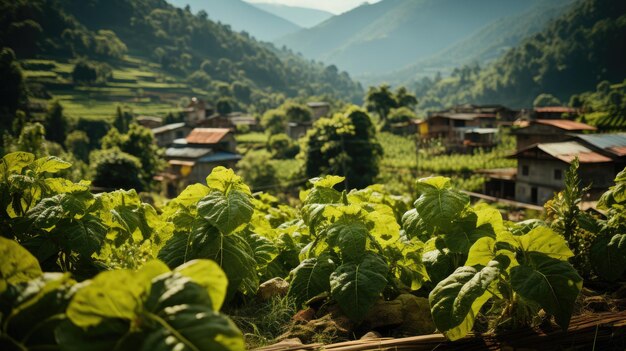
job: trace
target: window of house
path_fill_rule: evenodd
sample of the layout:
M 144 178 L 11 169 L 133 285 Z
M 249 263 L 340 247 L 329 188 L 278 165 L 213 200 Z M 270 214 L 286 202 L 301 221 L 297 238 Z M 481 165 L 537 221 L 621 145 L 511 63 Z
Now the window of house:
M 557 180 L 561 180 L 562 178 L 562 170 L 560 169 L 555 169 L 554 172 L 554 179 Z
M 523 165 L 522 168 L 522 175 L 527 176 L 529 175 L 529 166 L 527 165 Z

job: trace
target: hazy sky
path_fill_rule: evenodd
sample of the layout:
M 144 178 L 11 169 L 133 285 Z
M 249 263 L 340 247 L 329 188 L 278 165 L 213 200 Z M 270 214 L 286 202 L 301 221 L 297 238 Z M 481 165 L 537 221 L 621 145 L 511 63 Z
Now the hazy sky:
M 244 0 L 253 3 L 273 3 L 294 6 L 314 8 L 323 10 L 337 14 L 345 12 L 365 2 L 374 3 L 381 0 Z

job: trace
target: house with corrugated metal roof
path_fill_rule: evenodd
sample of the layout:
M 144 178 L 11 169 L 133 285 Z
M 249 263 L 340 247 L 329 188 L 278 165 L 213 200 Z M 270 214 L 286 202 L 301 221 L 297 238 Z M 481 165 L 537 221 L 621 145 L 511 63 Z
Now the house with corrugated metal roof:
M 516 136 L 517 150 L 521 150 L 538 143 L 549 142 L 557 142 L 569 140 L 572 133 L 580 133 L 597 131 L 595 127 L 583 123 L 570 120 L 558 119 L 536 119 L 538 120 L 522 121 L 516 122 L 517 128 L 511 133 Z
M 590 201 L 595 200 L 612 185 L 615 177 L 626 165 L 626 134 L 565 134 L 566 141 L 537 143 L 520 149 L 509 157 L 517 159 L 518 163 L 517 172 L 515 176 L 515 200 L 528 203 L 543 204 L 548 200 L 553 197 L 555 192 L 561 191 L 564 187 L 565 173 L 575 158 L 579 160 L 579 175 L 583 186 L 592 185 L 584 201 Z
M 236 163 L 243 157 L 236 152 L 236 142 L 232 130 L 225 128 L 195 128 L 184 138 L 177 139 L 166 149 L 165 157 L 169 165 L 168 174 L 164 179 L 168 179 L 168 194 L 173 195 L 187 185 L 195 183 L 204 183 L 206 178 L 216 166 L 223 166 L 229 168 L 234 168 Z

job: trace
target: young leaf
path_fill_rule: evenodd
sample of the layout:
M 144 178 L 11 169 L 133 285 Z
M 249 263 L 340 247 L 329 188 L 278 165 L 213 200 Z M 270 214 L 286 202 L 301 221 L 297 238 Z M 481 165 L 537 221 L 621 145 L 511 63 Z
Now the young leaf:
M 334 247 L 338 247 L 341 253 L 343 262 L 352 261 L 357 261 L 364 255 L 366 248 L 366 244 L 368 233 L 366 226 L 361 221 L 340 220 L 329 227 L 326 233 L 329 246 Z
M 319 256 L 321 257 L 307 259 L 303 261 L 290 273 L 291 279 L 288 296 L 294 297 L 298 306 L 313 297 L 323 292 L 330 291 L 330 276 L 335 269 L 335 265 L 331 259 L 326 255 Z
M 447 338 L 454 341 L 463 337 L 471 331 L 476 317 L 484 304 L 493 295 L 487 290 L 500 277 L 501 263 L 497 261 L 490 261 L 484 268 L 479 271 L 472 267 L 465 266 L 457 268 L 454 273 L 437 284 L 430 294 L 429 299 L 433 319 L 438 330 L 442 331 Z
M 469 203 L 469 196 L 458 191 L 447 187 L 442 182 L 435 182 L 434 186 L 422 180 L 417 183 L 420 195 L 414 203 L 415 208 L 426 224 L 432 227 L 447 228 L 451 222 L 457 218 Z
M 551 229 L 547 227 L 540 226 L 523 235 L 516 237 L 519 244 L 524 252 L 536 252 L 545 254 L 553 258 L 561 260 L 566 260 L 574 255 L 568 246 L 566 240 Z
M 251 199 L 249 195 L 239 190 L 232 190 L 226 193 L 222 193 L 218 191 L 212 191 L 198 203 L 198 214 L 218 229 L 226 236 L 242 225 L 249 222 L 252 216 L 254 210 L 251 203 Z
M 36 258 L 28 251 L 15 241 L 0 236 L 0 257 L 3 257 L 0 261 L 0 293 L 6 290 L 8 284 L 16 284 L 29 281 L 42 275 L 42 271 Z
M 384 260 L 377 255 L 368 252 L 363 258 L 361 262 L 353 262 L 345 263 L 340 266 L 331 274 L 330 279 L 331 296 L 337 301 L 342 311 L 351 319 L 357 321 L 361 321 L 376 302 L 387 284 L 387 279 L 388 267 Z
M 511 286 L 520 296 L 537 303 L 547 312 L 555 316 L 556 321 L 565 331 L 568 327 L 575 301 L 582 287 L 582 279 L 570 263 L 557 259 L 541 253 L 532 252 L 527 254 L 528 260 L 511 269 Z
M 64 161 L 59 158 L 55 156 L 49 156 L 40 158 L 35 161 L 33 165 L 36 173 L 56 173 L 64 169 L 71 167 L 71 163 Z

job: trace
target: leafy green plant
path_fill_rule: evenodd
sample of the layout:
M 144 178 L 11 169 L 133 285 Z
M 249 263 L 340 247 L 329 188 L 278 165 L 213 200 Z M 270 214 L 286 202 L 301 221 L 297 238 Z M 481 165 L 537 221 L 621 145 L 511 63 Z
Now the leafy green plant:
M 475 320 L 487 302 L 492 301 L 492 306 L 487 314 L 499 312 L 499 317 L 495 321 L 495 326 L 506 323 L 513 327 L 528 325 L 539 308 L 554 316 L 558 325 L 564 329 L 568 327 L 575 301 L 582 287 L 582 279 L 567 260 L 574 255 L 563 238 L 547 227 L 537 227 L 523 235 L 514 235 L 507 231 L 499 231 L 495 238 L 486 236 L 479 239 L 471 246 L 467 261 L 464 266 L 457 268 L 451 275 L 439 282 L 429 295 L 433 319 L 438 329 L 452 340 L 460 339 L 471 331 Z
M 347 194 L 336 191 L 333 187 L 343 181 L 343 177 L 328 176 L 311 180 L 313 188 L 303 195 L 302 217 L 309 229 L 310 243 L 301 251 L 301 262 L 290 274 L 291 283 L 288 295 L 294 297 L 299 304 L 321 293 L 327 292 L 347 316 L 356 321 L 360 321 L 388 287 L 396 287 L 404 283 L 408 289 L 417 289 L 421 284 L 423 269 L 421 265 L 419 245 L 415 251 L 406 250 L 406 246 L 411 244 L 408 239 L 400 236 L 400 230 L 392 208 L 382 203 L 375 203 L 364 201 L 364 194 L 354 193 Z M 397 258 L 399 262 L 391 263 L 391 257 Z
M 160 261 L 150 261 L 137 271 L 125 270 L 116 270 L 100 273 L 91 280 L 77 284 L 68 273 L 42 273 L 35 258 L 14 241 L 0 237 L 0 251 L 7 257 L 0 266 L 0 344 L 3 350 L 22 350 L 27 349 L 96 350 L 216 350 L 231 351 L 244 349 L 242 334 L 229 318 L 218 312 L 225 298 L 228 283 L 224 273 L 215 262 L 204 260 L 191 261 L 171 271 Z

